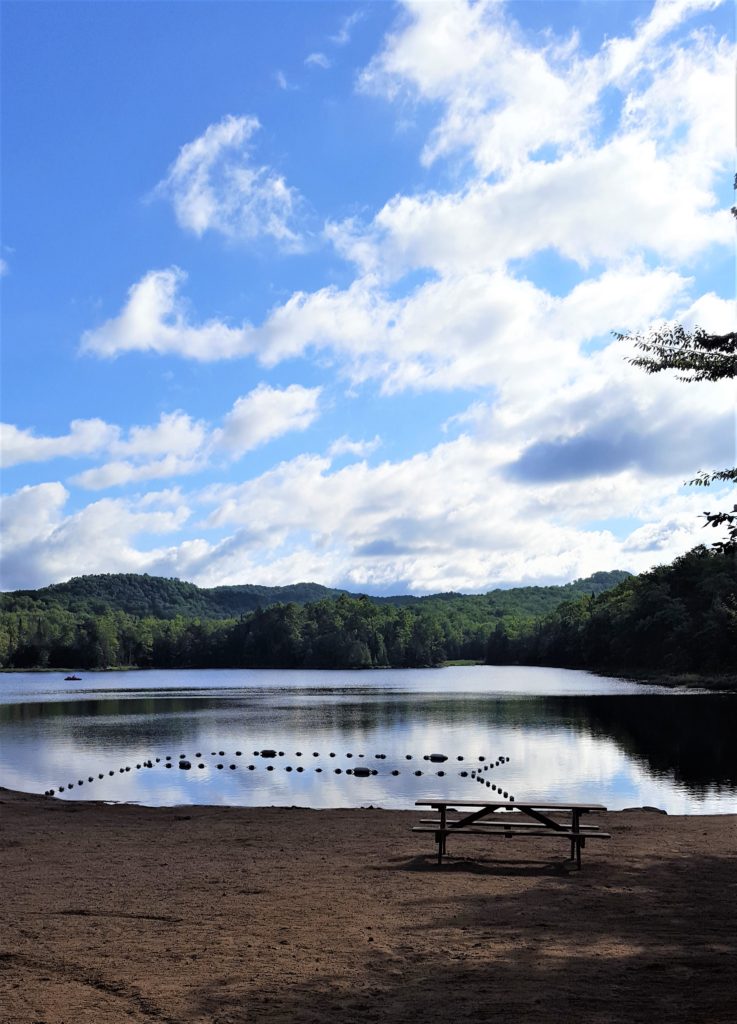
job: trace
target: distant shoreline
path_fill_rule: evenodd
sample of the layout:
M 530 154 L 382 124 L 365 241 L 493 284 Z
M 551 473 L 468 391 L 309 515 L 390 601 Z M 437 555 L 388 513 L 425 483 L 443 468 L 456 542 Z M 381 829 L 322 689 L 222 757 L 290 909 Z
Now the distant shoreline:
M 458 667 L 497 667 L 558 668 L 568 671 L 583 671 L 598 676 L 625 680 L 646 685 L 657 685 L 672 689 L 689 689 L 722 692 L 737 692 L 737 673 L 717 674 L 633 672 L 602 668 L 585 668 L 569 666 L 547 666 L 543 665 L 525 666 L 488 665 L 470 660 L 446 662 L 436 666 L 423 666 L 434 670 Z M 156 667 L 141 667 L 132 665 L 93 669 L 36 667 L 23 669 L 11 668 L 0 668 L 0 675 L 30 674 L 49 675 L 61 675 L 65 673 L 81 673 L 110 674 L 132 672 L 150 672 L 163 671 L 175 673 L 181 671 L 217 672 L 226 671 L 253 671 L 348 672 L 417 671 L 417 668 L 397 668 L 386 666 L 370 668 L 286 668 L 280 669 L 256 667 L 246 668 L 239 666 L 226 667 L 222 666 L 200 667 L 180 666 L 176 668 Z

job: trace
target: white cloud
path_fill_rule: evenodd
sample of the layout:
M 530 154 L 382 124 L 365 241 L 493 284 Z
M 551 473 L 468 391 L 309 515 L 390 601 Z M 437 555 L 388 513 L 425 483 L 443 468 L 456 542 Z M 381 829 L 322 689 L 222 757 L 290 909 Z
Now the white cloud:
M 75 420 L 70 423 L 69 433 L 58 437 L 38 436 L 31 430 L 18 428 L 12 424 L 0 423 L 0 464 L 5 468 L 22 463 L 46 461 L 58 457 L 80 457 L 93 454 L 103 450 L 112 444 L 118 438 L 119 428 L 110 425 L 99 419 Z
M 304 430 L 312 424 L 319 414 L 318 402 L 321 389 L 293 385 L 281 390 L 262 384 L 246 395 L 238 399 L 231 410 L 224 418 L 222 427 L 216 434 L 215 443 L 236 458 L 261 445 L 290 431 Z
M 262 384 L 238 399 L 223 418 L 221 427 L 213 429 L 202 420 L 197 421 L 182 411 L 163 413 L 157 424 L 150 426 L 135 425 L 126 430 L 97 420 L 72 422 L 69 434 L 58 438 L 40 438 L 9 424 L 2 424 L 0 436 L 5 466 L 60 457 L 89 457 L 103 452 L 112 457 L 112 461 L 87 469 L 71 478 L 70 482 L 86 489 L 99 490 L 143 481 L 191 474 L 206 468 L 215 454 L 231 461 L 240 458 L 247 452 L 289 432 L 306 430 L 320 414 L 319 399 L 321 389 L 291 385 L 283 389 Z
M 322 69 L 329 69 L 332 65 L 331 61 L 323 52 L 313 52 L 306 57 L 304 62 L 307 67 L 318 67 Z
M 329 448 L 328 453 L 331 458 L 335 458 L 342 455 L 351 455 L 357 458 L 364 458 L 371 454 L 381 446 L 381 438 L 377 434 L 373 439 L 357 441 L 350 439 L 346 434 L 332 443 Z
M 0 258 L 0 277 L 6 276 L 10 270 L 8 262 L 4 258 Z
M 166 176 L 155 189 L 158 194 L 171 200 L 179 225 L 199 236 L 211 229 L 233 239 L 252 240 L 262 236 L 270 237 L 288 249 L 298 250 L 302 244 L 299 234 L 291 224 L 299 202 L 298 192 L 287 185 L 283 177 L 266 166 L 258 166 L 251 161 L 250 140 L 260 126 L 258 119 L 251 116 L 229 116 L 208 127 L 202 135 L 183 146 Z
M 364 12 L 358 9 L 350 15 L 343 18 L 338 32 L 330 37 L 330 41 L 337 46 L 344 46 L 350 42 L 353 29 L 364 17 Z
M 80 574 L 123 571 L 145 572 L 161 553 L 156 551 L 140 551 L 134 543 L 149 534 L 166 534 L 179 531 L 189 516 L 189 509 L 181 503 L 173 508 L 168 491 L 160 509 L 152 499 L 147 502 L 145 511 L 140 511 L 136 501 L 103 499 L 75 513 L 63 514 L 69 494 L 60 483 L 48 483 L 24 488 L 0 501 L 0 511 L 4 540 L 0 564 L 0 577 L 4 589 L 41 586 Z
M 129 289 L 127 302 L 119 315 L 108 320 L 98 328 L 86 331 L 81 340 L 81 351 L 108 357 L 131 351 L 148 351 L 160 354 L 175 354 L 204 361 L 242 356 L 252 351 L 252 331 L 251 326 L 233 327 L 214 319 L 198 325 L 190 323 L 186 306 L 176 293 L 187 276 L 177 266 L 163 270 L 151 271 Z
M 428 4 L 420 0 L 406 0 L 404 17 L 360 77 L 361 89 L 393 99 L 405 91 L 421 100 L 442 103 L 444 113 L 425 147 L 423 157 L 427 164 L 460 148 L 470 150 L 480 173 L 511 172 L 547 145 L 572 154 L 591 143 L 599 124 L 598 99 L 607 86 L 627 87 L 646 59 L 653 66 L 669 32 L 692 14 L 719 5 L 711 0 L 656 3 L 647 19 L 637 24 L 631 37 L 609 40 L 598 54 L 586 58 L 579 52 L 576 34 L 565 41 L 554 40 L 539 49 L 529 44 L 505 6 L 492 0 L 480 0 L 472 4 L 462 0 Z

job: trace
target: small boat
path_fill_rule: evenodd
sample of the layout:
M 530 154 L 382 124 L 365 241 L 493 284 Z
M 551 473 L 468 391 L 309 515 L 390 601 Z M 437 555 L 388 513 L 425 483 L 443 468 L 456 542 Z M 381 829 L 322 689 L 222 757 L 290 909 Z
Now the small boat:
M 73 674 L 74 675 L 69 675 L 65 677 L 64 676 L 64 681 L 81 681 L 81 677 L 78 676 Z

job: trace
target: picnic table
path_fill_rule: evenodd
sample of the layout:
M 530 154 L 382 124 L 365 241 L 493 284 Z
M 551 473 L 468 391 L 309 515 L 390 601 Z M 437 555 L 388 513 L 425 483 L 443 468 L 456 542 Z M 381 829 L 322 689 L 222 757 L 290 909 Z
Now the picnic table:
M 438 865 L 442 864 L 442 858 L 446 852 L 446 842 L 449 835 L 480 835 L 505 838 L 562 838 L 570 841 L 570 858 L 581 869 L 581 851 L 588 839 L 610 839 L 610 834 L 601 831 L 597 825 L 581 823 L 581 817 L 589 813 L 607 811 L 603 805 L 590 803 L 553 803 L 543 800 L 470 800 L 428 799 L 415 801 L 417 807 L 429 807 L 440 814 L 437 818 L 423 818 L 412 830 L 418 832 L 433 832 L 437 846 Z M 449 817 L 449 813 L 463 815 Z

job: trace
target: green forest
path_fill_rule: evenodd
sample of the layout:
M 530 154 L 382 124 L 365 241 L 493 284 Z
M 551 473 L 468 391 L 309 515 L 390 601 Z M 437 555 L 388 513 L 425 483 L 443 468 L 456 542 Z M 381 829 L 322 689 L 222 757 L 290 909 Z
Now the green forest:
M 482 595 L 441 594 L 424 597 L 368 597 L 306 583 L 282 588 L 243 586 L 206 589 L 174 579 L 128 574 L 111 574 L 81 577 L 39 590 L 7 593 L 0 596 L 0 668 L 13 669 L 203 668 L 208 667 L 317 668 L 423 667 L 461 660 L 499 664 L 551 665 L 621 672 L 721 673 L 731 671 L 737 662 L 737 575 L 733 553 L 699 547 L 672 563 L 636 577 L 622 571 L 602 572 L 567 585 L 494 590 Z

